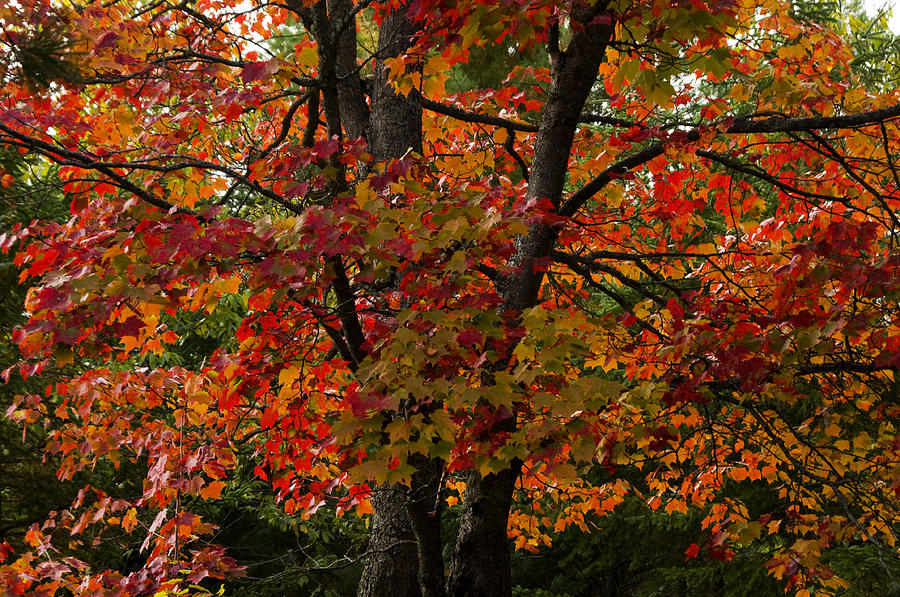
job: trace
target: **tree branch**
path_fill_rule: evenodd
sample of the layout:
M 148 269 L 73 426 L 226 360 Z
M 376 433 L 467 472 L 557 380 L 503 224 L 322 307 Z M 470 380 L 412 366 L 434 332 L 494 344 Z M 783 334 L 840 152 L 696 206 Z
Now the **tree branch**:
M 730 134 L 758 133 L 794 132 L 828 129 L 839 129 L 854 128 L 882 122 L 895 118 L 900 117 L 900 104 L 872 111 L 840 116 L 797 118 L 771 117 L 756 121 L 753 117 L 736 119 L 725 131 Z
M 527 183 L 529 179 L 529 169 L 527 164 L 515 148 L 514 141 L 515 143 L 515 132 L 507 127 L 507 137 L 504 143 L 504 149 L 513 157 L 520 169 L 523 177 Z
M 623 159 L 610 166 L 582 187 L 563 202 L 558 211 L 559 215 L 565 217 L 571 217 L 591 198 L 613 180 L 663 154 L 665 150 L 665 145 L 659 142 L 651 145 L 630 156 Z M 690 141 L 697 141 L 700 136 L 698 131 L 691 131 L 688 135 Z
M 900 104 L 886 108 L 844 116 L 799 118 L 771 117 L 760 120 L 756 120 L 752 118 L 724 119 L 713 125 L 727 134 L 745 134 L 810 131 L 825 129 L 855 128 L 868 125 L 881 123 L 900 116 Z M 611 165 L 568 198 L 559 209 L 559 215 L 570 218 L 592 197 L 613 180 L 663 154 L 665 150 L 665 143 L 657 142 Z M 700 139 L 700 124 L 698 127 L 686 133 L 687 138 L 679 142 L 694 142 Z
M 536 125 L 521 123 L 499 117 L 481 114 L 469 111 L 453 106 L 449 106 L 436 101 L 421 97 L 422 108 L 466 122 L 490 125 L 501 127 L 516 131 L 525 132 L 537 132 L 539 127 Z

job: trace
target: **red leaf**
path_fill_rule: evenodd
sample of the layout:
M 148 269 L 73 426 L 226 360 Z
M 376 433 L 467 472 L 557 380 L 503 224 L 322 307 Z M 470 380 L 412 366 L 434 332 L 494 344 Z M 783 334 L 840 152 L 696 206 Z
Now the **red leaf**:
M 95 54 L 104 49 L 112 46 L 121 38 L 116 32 L 109 31 L 100 37 L 95 46 L 94 50 Z
M 670 298 L 667 303 L 667 308 L 673 315 L 676 319 L 681 320 L 684 318 L 684 311 L 680 303 L 674 298 Z
M 0 563 L 5 562 L 7 558 L 13 554 L 14 550 L 8 542 L 4 541 L 0 545 Z
M 734 557 L 734 552 L 728 548 L 720 547 L 716 547 L 708 550 L 708 554 L 710 558 L 722 561 L 729 561 Z
M 339 141 L 336 135 L 333 137 L 316 142 L 312 150 L 313 154 L 321 158 L 327 158 L 339 149 Z
M 244 84 L 263 78 L 266 74 L 268 63 L 266 62 L 253 62 L 244 66 L 241 72 L 241 79 Z

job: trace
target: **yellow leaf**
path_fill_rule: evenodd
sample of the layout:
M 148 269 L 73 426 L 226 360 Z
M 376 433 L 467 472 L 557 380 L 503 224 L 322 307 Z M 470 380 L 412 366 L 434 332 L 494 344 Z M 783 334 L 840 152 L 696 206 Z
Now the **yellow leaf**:
M 211 481 L 209 484 L 200 490 L 200 496 L 205 499 L 219 499 L 226 484 L 221 481 Z
M 312 46 L 308 46 L 303 48 L 295 54 L 295 61 L 298 66 L 308 68 L 312 68 L 316 66 L 318 62 L 317 50 Z
M 189 208 L 193 208 L 199 200 L 198 187 L 197 183 L 192 180 L 185 180 L 182 187 L 181 198 L 183 204 Z
M 140 302 L 138 308 L 141 313 L 145 318 L 150 317 L 158 317 L 162 310 L 162 304 L 158 302 L 154 302 Z
M 450 63 L 443 55 L 436 55 L 428 59 L 423 68 L 424 75 L 429 75 L 442 74 L 448 72 L 450 68 Z
M 372 189 L 368 181 L 365 181 L 356 186 L 355 193 L 355 205 L 363 209 L 367 209 L 367 207 L 371 202 L 376 201 L 378 198 L 376 194 Z
M 736 83 L 730 92 L 730 97 L 736 101 L 744 101 L 748 100 L 750 96 L 750 92 L 748 88 L 741 83 Z
M 279 372 L 279 383 L 283 386 L 289 387 L 291 385 L 300 377 L 300 371 L 298 367 L 291 365 L 286 367 Z
M 445 84 L 449 76 L 443 72 L 435 75 L 425 77 L 422 84 L 423 92 L 426 97 L 443 97 L 446 93 Z
M 236 275 L 234 275 L 226 279 L 225 279 L 222 285 L 222 290 L 224 293 L 233 294 L 238 292 L 240 285 L 242 281 L 240 277 Z
M 417 72 L 410 73 L 407 73 L 397 78 L 393 84 L 399 95 L 408 96 L 411 91 L 420 87 L 421 83 L 421 74 Z

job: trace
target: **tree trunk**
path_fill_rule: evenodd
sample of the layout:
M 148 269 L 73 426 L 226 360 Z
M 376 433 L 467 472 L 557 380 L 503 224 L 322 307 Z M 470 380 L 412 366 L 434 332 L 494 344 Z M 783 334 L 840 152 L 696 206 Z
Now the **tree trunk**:
M 412 479 L 412 488 L 384 487 L 376 497 L 366 562 L 357 597 L 444 597 L 444 577 L 440 525 L 443 461 L 412 455 L 409 462 L 418 468 Z M 422 153 L 422 108 L 417 95 L 402 96 L 394 93 L 383 59 L 397 56 L 411 45 L 416 29 L 406 16 L 406 6 L 402 6 L 385 16 L 380 26 L 378 52 L 372 89 L 367 136 L 371 153 L 377 161 L 401 157 L 410 151 Z
M 418 469 L 412 479 L 412 486 L 408 495 L 407 511 L 415 537 L 419 565 L 418 576 L 422 597 L 444 597 L 444 567 L 441 537 L 441 516 L 443 509 L 443 475 L 445 463 L 439 459 L 431 459 L 419 454 L 415 454 L 410 456 L 410 462 Z
M 356 46 L 357 42 L 356 19 L 352 15 L 353 5 L 350 0 L 328 0 L 328 12 L 334 33 L 335 53 L 335 70 L 341 118 L 344 132 L 351 139 L 365 137 L 368 125 L 369 109 L 366 103 L 362 82 L 357 73 L 357 65 Z
M 470 472 L 466 480 L 466 487 L 460 519 L 459 533 L 450 568 L 448 591 L 448 597 L 487 597 L 511 595 L 510 560 L 510 547 L 507 537 L 508 518 L 514 487 L 521 468 L 521 461 L 516 461 L 510 467 L 499 472 L 483 477 L 476 471 Z
M 388 79 L 389 74 L 384 59 L 395 57 L 404 51 L 411 45 L 416 29 L 406 16 L 406 6 L 404 5 L 384 17 L 380 26 L 378 50 L 371 96 L 371 111 L 368 140 L 371 154 L 378 160 L 384 160 L 401 157 L 411 150 L 421 154 L 422 150 L 422 108 L 417 93 L 411 93 L 407 96 L 397 95 Z
M 356 27 L 352 3 L 348 0 L 321 0 L 310 7 L 297 0 L 288 1 L 318 42 L 319 82 L 329 136 L 365 137 L 374 159 L 384 161 L 401 157 L 411 150 L 422 153 L 422 107 L 415 93 L 406 98 L 393 92 L 384 60 L 398 55 L 411 45 L 417 27 L 406 17 L 406 5 L 385 16 L 381 24 L 370 107 L 366 103 L 363 84 L 357 73 L 356 48 Z M 364 568 L 358 590 L 359 597 L 444 597 L 443 566 L 440 533 L 440 498 L 443 462 L 423 457 L 410 460 L 419 470 L 413 477 L 412 488 L 385 485 L 376 489 L 373 498 L 374 515 L 371 524 Z M 364 358 L 363 335 L 355 305 L 355 297 L 341 258 L 329 259 L 335 274 L 333 289 L 338 297 L 343 339 L 336 341 L 343 357 L 356 364 Z M 335 163 L 340 175 L 335 191 L 344 192 L 343 166 Z
M 552 78 L 548 97 L 542 116 L 531 164 L 528 198 L 549 199 L 556 208 L 560 205 L 573 141 L 580 114 L 592 87 L 614 30 L 612 23 L 585 25 L 574 33 L 565 52 L 558 47 L 558 30 L 552 26 L 548 39 Z M 468 477 L 457 540 L 450 568 L 449 593 L 451 597 L 511 597 L 511 588 L 507 526 L 514 488 L 523 463 L 516 461 L 508 469 L 483 477 L 475 470 Z M 534 260 L 548 256 L 557 239 L 557 230 L 538 223 L 519 240 L 512 262 L 518 273 L 498 282 L 497 289 L 504 300 L 503 311 L 515 318 L 516 314 L 539 303 L 539 294 L 543 279 L 542 270 L 531 267 Z M 584 15 L 571 15 L 585 23 L 592 23 L 605 4 L 598 3 Z
M 377 597 L 386 596 L 409 597 L 422 597 L 420 586 L 417 548 L 415 536 L 406 509 L 407 498 L 402 488 L 383 486 L 375 490 L 373 498 L 374 513 L 369 531 L 369 539 L 364 570 L 358 588 L 357 597 Z

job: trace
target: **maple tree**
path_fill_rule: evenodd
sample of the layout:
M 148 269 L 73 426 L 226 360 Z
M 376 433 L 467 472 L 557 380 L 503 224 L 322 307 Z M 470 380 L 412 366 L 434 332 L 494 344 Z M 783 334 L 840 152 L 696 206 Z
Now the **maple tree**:
M 144 467 L 141 496 L 116 495 L 88 486 L 70 508 L 28 531 L 29 553 L 4 553 L 0 577 L 5 591 L 146 594 L 208 590 L 208 580 L 241 574 L 241 565 L 214 543 L 215 526 L 197 513 L 197 501 L 220 499 L 236 468 L 249 457 L 288 515 L 312 516 L 323 508 L 372 517 L 359 595 L 510 595 L 509 548 L 538 549 L 556 533 L 637 496 L 654 511 L 701 512 L 705 541 L 690 545 L 683 556 L 729 560 L 737 547 L 772 538 L 767 568 L 792 591 L 837 591 L 847 585 L 825 562 L 828 549 L 865 542 L 877 548 L 891 583 L 900 488 L 897 421 L 898 254 L 897 90 L 867 85 L 853 69 L 853 48 L 830 28 L 794 18 L 781 2 L 644 0 L 632 2 L 458 1 L 119 2 L 70 6 L 31 0 L 0 7 L 4 54 L 0 145 L 56 165 L 72 206 L 66 223 L 38 222 L 0 235 L 0 249 L 21 244 L 14 261 L 33 285 L 25 304 L 30 318 L 14 335 L 25 358 L 2 375 L 30 377 L 77 360 L 85 371 L 18 398 L 8 413 L 16 421 L 46 425 L 63 480 L 102 461 Z M 99 570 L 71 555 L 83 542 L 139 535 L 143 561 L 138 570 Z M 486 59 L 494 45 L 504 48 L 502 82 L 479 88 L 452 78 Z M 442 553 L 441 512 L 459 509 L 459 531 L 448 563 Z M 735 486 L 766 485 L 775 505 L 752 513 Z M 189 343 L 188 325 L 219 326 L 225 317 L 234 324 L 214 342 Z

